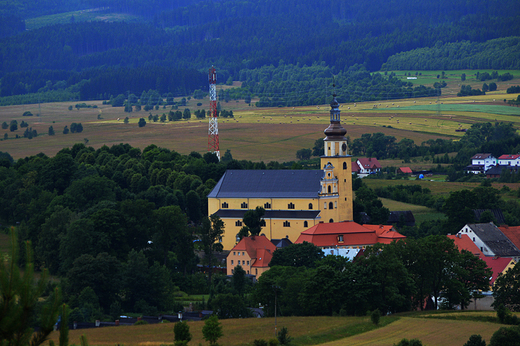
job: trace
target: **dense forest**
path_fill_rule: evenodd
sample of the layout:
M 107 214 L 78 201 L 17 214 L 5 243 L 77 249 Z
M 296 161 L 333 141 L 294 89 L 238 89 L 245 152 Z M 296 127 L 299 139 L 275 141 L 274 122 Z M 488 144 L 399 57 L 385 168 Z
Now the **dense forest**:
M 378 71 L 384 66 L 405 66 L 400 61 L 426 54 L 420 49 L 432 49 L 437 63 L 421 58 L 421 69 L 435 68 L 449 57 L 449 64 L 445 68 L 460 68 L 469 59 L 480 68 L 514 68 L 518 61 L 509 57 L 518 55 L 518 39 L 512 37 L 520 32 L 520 11 L 513 0 L 496 3 L 481 1 L 468 3 L 461 0 L 417 2 L 408 0 L 391 3 L 382 1 L 376 5 L 358 0 L 347 3 L 338 0 L 268 1 L 190 1 L 170 2 L 157 0 L 152 3 L 141 1 L 94 0 L 85 2 L 9 1 L 0 6 L 1 18 L 12 18 L 0 24 L 0 96 L 29 95 L 23 100 L 11 97 L 2 102 L 34 102 L 34 93 L 45 94 L 41 98 L 58 101 L 67 97 L 82 100 L 129 92 L 137 94 L 152 88 L 160 92 L 184 92 L 188 94 L 202 87 L 193 73 L 179 74 L 181 70 L 197 71 L 204 75 L 211 65 L 217 66 L 219 82 L 238 80 L 246 82 L 253 95 L 263 99 L 260 105 L 294 105 L 304 98 L 293 95 L 307 93 L 315 104 L 324 98 L 323 81 L 311 81 L 312 75 L 300 69 L 322 64 L 332 72 L 320 78 L 330 78 L 334 75 L 347 75 L 352 67 L 359 72 L 361 66 L 368 72 Z M 40 9 L 41 15 L 82 9 L 95 7 L 100 13 L 118 11 L 141 16 L 141 22 L 73 22 L 50 25 L 26 32 L 23 20 L 35 17 Z M 386 97 L 415 97 L 436 93 L 428 88 L 416 90 L 388 79 L 380 76 L 369 86 L 361 84 L 351 100 L 380 99 Z M 249 76 L 264 72 L 265 67 L 285 70 L 289 76 L 285 81 L 295 78 L 299 83 L 276 83 L 277 92 L 271 79 L 262 79 L 250 84 Z M 122 76 L 126 76 L 116 89 L 103 81 Z M 173 78 L 158 78 L 156 69 Z M 321 90 L 322 96 L 314 95 L 313 90 Z M 353 90 L 345 90 L 346 94 L 353 95 Z M 155 78 L 157 86 L 149 86 Z

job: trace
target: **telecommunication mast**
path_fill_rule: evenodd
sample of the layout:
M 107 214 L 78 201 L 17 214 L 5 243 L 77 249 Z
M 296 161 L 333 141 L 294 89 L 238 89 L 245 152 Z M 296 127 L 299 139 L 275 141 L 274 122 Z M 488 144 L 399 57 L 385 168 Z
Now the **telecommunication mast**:
M 208 142 L 208 151 L 215 153 L 220 162 L 219 140 L 218 127 L 217 106 L 216 83 L 216 69 L 212 66 L 209 70 L 209 90 L 210 104 L 209 119 Z

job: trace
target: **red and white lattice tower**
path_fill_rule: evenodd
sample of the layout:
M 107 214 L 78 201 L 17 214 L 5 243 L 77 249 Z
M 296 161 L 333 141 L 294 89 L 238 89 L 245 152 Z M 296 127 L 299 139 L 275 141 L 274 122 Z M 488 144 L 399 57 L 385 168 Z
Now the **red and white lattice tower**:
M 209 119 L 208 142 L 208 151 L 215 153 L 220 161 L 219 140 L 218 128 L 217 105 L 216 82 L 216 69 L 212 66 L 209 70 L 209 90 L 210 104 Z

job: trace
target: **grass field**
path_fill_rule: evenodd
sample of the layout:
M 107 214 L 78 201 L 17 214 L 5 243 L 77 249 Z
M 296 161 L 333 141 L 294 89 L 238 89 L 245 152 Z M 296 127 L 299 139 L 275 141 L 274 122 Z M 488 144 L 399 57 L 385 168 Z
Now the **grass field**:
M 277 317 L 277 328 L 286 327 L 293 338 L 292 346 L 325 345 L 329 346 L 350 345 L 394 345 L 404 338 L 410 339 L 415 338 L 420 339 L 425 346 L 459 346 L 464 344 L 472 334 L 479 334 L 488 341 L 493 333 L 503 325 L 495 323 L 464 320 L 466 312 L 446 312 L 448 319 L 439 319 L 442 315 L 436 314 L 430 319 L 426 313 L 414 313 L 399 317 L 383 317 L 379 327 L 375 327 L 368 317 Z M 85 334 L 90 345 L 137 345 L 142 346 L 168 344 L 173 344 L 173 323 L 151 325 L 110 327 L 81 330 L 71 330 L 69 337 L 71 343 L 77 343 L 81 334 Z M 251 345 L 255 339 L 271 339 L 274 335 L 274 318 L 263 318 L 261 319 L 247 319 L 221 320 L 224 336 L 219 340 L 219 344 L 228 346 L 243 345 Z M 188 322 L 193 338 L 189 344 L 207 344 L 202 338 L 202 331 L 203 322 Z M 474 318 L 485 318 L 492 312 L 470 312 Z M 54 332 L 50 338 L 57 343 L 59 334 Z

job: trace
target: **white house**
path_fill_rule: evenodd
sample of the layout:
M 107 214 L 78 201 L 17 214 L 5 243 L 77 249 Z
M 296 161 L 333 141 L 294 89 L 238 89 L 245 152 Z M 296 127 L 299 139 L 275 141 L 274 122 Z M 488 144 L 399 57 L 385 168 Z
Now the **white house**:
M 467 224 L 456 234 L 467 235 L 486 257 L 496 257 L 494 256 L 511 258 L 517 261 L 520 259 L 520 251 L 500 230 L 493 222 L 488 223 L 472 224 Z
M 498 164 L 502 166 L 520 166 L 520 154 L 515 155 L 511 155 L 507 154 L 505 155 L 501 155 L 498 159 Z
M 471 158 L 472 161 L 471 164 L 477 166 L 484 166 L 484 171 L 488 170 L 491 166 L 495 166 L 497 164 L 497 160 L 492 154 L 488 153 L 478 153 Z

